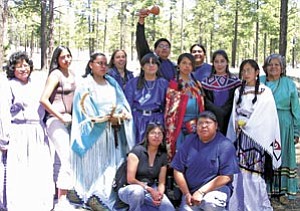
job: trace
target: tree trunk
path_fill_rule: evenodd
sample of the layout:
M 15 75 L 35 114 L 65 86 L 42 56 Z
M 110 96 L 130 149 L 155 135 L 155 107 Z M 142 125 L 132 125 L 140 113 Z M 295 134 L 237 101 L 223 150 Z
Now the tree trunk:
M 133 58 L 134 52 L 134 44 L 135 34 L 133 29 L 135 29 L 135 16 L 133 11 L 131 14 L 131 30 L 132 28 L 131 33 L 131 61 L 133 61 L 134 57 Z
M 108 12 L 108 8 L 106 8 L 105 13 L 104 29 L 103 34 L 104 32 L 103 37 L 103 53 L 104 53 L 106 49 L 107 35 L 107 26 Z
M 126 2 L 121 2 L 120 20 L 120 47 L 118 48 L 123 49 L 124 49 L 125 32 L 124 28 L 126 20 L 126 15 L 124 13 L 125 8 L 125 4 L 124 3 Z
M 1 68 L 0 72 L 2 72 L 2 69 L 5 56 L 6 58 L 5 52 L 6 46 L 5 46 L 7 43 L 6 39 L 7 29 L 7 23 L 8 9 L 7 5 L 8 1 L 6 1 L 0 0 L 0 68 Z
M 287 16 L 288 8 L 288 0 L 281 0 L 280 17 L 280 36 L 279 41 L 280 39 L 279 46 L 279 53 L 284 57 L 286 57 L 287 39 L 287 35 L 288 19 L 288 14 Z
M 46 66 L 45 67 L 47 60 L 47 56 L 46 58 L 47 52 L 47 42 L 46 44 L 47 32 L 46 28 L 47 26 L 47 7 L 46 9 L 47 4 L 47 0 L 42 0 L 41 3 L 41 35 L 40 33 L 41 39 L 41 67 L 42 71 Z
M 263 50 L 263 54 L 264 56 L 263 58 L 265 61 L 266 57 L 266 53 L 267 39 L 267 35 L 268 34 L 264 33 L 264 39 Z
M 2 72 L 3 63 L 4 53 L 4 48 L 3 44 L 4 36 L 4 18 L 5 20 L 4 15 L 4 4 L 3 0 L 0 0 L 0 64 L 1 70 L 0 72 Z
M 238 26 L 238 0 L 236 0 L 236 7 L 235 14 L 234 33 L 234 39 L 232 45 L 232 57 L 231 66 L 234 67 L 235 67 L 236 59 L 237 44 L 237 40 Z
M 54 47 L 54 0 L 49 0 L 49 30 L 48 34 L 49 40 L 49 45 L 47 57 L 47 67 L 49 67 L 50 63 L 51 54 L 52 54 Z
M 183 52 L 183 47 L 184 33 L 184 0 L 182 0 L 181 15 L 181 41 L 180 45 L 181 53 Z
M 255 49 L 255 59 L 257 63 L 258 61 L 258 50 L 259 46 L 258 48 L 259 40 L 259 17 L 257 17 L 256 24 L 256 34 Z M 259 9 L 259 0 L 257 0 L 257 12 Z

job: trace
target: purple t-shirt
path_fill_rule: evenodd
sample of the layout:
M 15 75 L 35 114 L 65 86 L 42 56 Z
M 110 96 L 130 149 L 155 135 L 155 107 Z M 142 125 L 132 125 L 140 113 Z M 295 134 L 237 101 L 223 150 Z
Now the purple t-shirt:
M 191 73 L 194 75 L 195 79 L 201 82 L 202 81 L 206 78 L 210 76 L 211 74 L 212 66 L 210 64 L 204 63 L 200 66 L 196 67 L 195 72 Z
M 161 63 L 159 70 L 163 78 L 164 78 L 168 81 L 169 81 L 175 78 L 176 71 L 175 70 L 175 66 L 169 59 L 165 60 L 160 59 Z
M 186 139 L 182 146 L 176 154 L 174 158 L 171 163 L 171 167 L 183 173 L 184 175 L 190 191 L 192 193 L 214 178 L 219 175 L 232 175 L 240 172 L 235 152 L 235 148 L 231 141 L 219 132 L 218 131 L 213 140 L 207 143 L 203 143 L 199 138 L 197 134 L 193 135 Z M 231 182 L 226 185 L 231 188 Z

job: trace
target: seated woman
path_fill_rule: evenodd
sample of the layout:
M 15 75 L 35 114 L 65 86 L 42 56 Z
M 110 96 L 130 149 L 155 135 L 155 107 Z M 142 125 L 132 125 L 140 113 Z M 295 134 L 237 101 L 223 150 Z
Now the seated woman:
M 129 211 L 150 210 L 157 210 L 170 211 L 175 210 L 170 201 L 164 193 L 165 191 L 165 182 L 167 170 L 167 156 L 164 138 L 164 130 L 161 125 L 153 124 L 148 124 L 148 125 L 144 140 L 139 144 L 135 146 L 128 156 L 127 161 L 127 181 L 128 185 L 119 189 L 118 194 L 122 201 L 129 205 Z

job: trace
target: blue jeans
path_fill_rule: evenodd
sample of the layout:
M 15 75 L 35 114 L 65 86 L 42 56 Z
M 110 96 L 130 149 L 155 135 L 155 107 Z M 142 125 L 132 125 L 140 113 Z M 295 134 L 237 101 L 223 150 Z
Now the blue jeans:
M 164 194 L 160 205 L 158 206 L 153 205 L 152 200 L 151 194 L 146 191 L 142 186 L 134 184 L 130 185 L 128 185 L 124 187 L 119 189 L 118 194 L 120 199 L 124 202 L 129 205 L 129 211 L 155 211 L 153 210 L 158 211 L 156 210 L 163 211 L 175 211 L 174 207 L 166 195 Z M 157 189 L 155 185 L 151 187 Z
M 186 197 L 182 195 L 182 199 L 179 211 L 225 211 L 227 210 L 227 206 L 231 193 L 230 187 L 224 186 L 219 189 L 214 191 L 209 192 L 205 194 L 200 204 L 194 206 L 190 206 L 186 204 Z

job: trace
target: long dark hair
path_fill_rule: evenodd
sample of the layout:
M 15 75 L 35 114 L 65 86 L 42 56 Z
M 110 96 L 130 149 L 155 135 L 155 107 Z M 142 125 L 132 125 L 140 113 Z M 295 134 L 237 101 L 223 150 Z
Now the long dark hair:
M 71 57 L 72 57 L 72 56 L 71 52 L 69 48 L 65 46 L 58 46 L 54 51 L 52 56 L 50 64 L 49 73 L 48 75 L 50 75 L 51 72 L 56 69 L 59 69 L 60 65 L 59 67 L 59 61 L 58 63 L 59 57 L 60 55 L 63 50 L 67 50 L 69 53 Z
M 9 57 L 9 59 L 6 68 L 6 74 L 8 79 L 16 78 L 15 77 L 15 66 L 23 60 L 27 62 L 30 67 L 30 75 L 33 70 L 33 63 L 31 59 L 29 58 L 28 54 L 24 51 L 19 51 L 14 53 Z
M 160 66 L 160 62 L 157 56 L 153 53 L 149 53 L 145 55 L 144 54 L 143 59 L 142 57 L 140 64 L 141 62 L 141 67 L 142 67 L 147 63 L 149 63 L 152 58 L 152 61 L 158 65 L 158 70 Z M 137 89 L 139 90 L 143 89 L 145 82 L 145 74 L 143 68 L 141 68 L 141 72 L 139 77 L 138 80 L 137 85 Z M 156 76 L 159 77 L 161 76 L 159 72 L 159 69 L 156 73 Z
M 212 56 L 212 71 L 210 76 L 214 75 L 215 73 L 216 75 L 216 71 L 214 65 L 214 61 L 218 55 L 220 55 L 224 57 L 227 62 L 226 70 L 226 74 L 227 72 L 228 76 L 231 76 L 231 74 L 229 70 L 229 59 L 227 54 L 225 50 L 220 49 L 220 50 L 215 51 Z
M 159 128 L 163 134 L 163 140 L 159 147 L 158 151 L 161 152 L 167 152 L 165 138 L 165 130 L 163 126 L 159 123 L 149 123 L 147 126 L 147 128 L 143 139 L 139 144 L 139 145 L 143 145 L 146 149 L 149 143 L 148 139 L 149 133 L 153 130 L 157 128 Z
M 251 59 L 246 59 L 248 60 L 245 60 L 241 63 L 240 68 L 239 74 L 239 78 L 242 79 L 242 72 L 245 65 L 248 64 L 256 70 L 254 71 L 259 71 L 259 66 L 255 60 Z M 254 105 L 257 100 L 257 95 L 260 83 L 259 74 L 258 74 L 256 79 L 255 90 L 255 96 L 252 101 L 252 105 L 253 103 Z M 244 92 L 246 84 L 246 81 L 244 80 L 243 79 L 242 84 L 239 93 L 239 97 L 237 103 L 237 105 L 241 103 L 242 101 L 242 96 Z
M 94 61 L 95 61 L 98 56 L 101 56 L 106 57 L 103 53 L 95 52 L 96 53 L 92 53 L 90 56 L 90 58 L 86 66 L 85 70 L 85 74 L 81 76 L 85 78 L 86 77 L 90 74 L 91 75 L 93 75 L 92 70 L 93 69 L 91 69 L 89 64 Z
M 192 64 L 192 72 L 194 72 L 195 68 L 195 59 L 193 55 L 189 53 L 183 53 L 178 57 L 177 62 L 177 66 L 178 68 L 176 76 L 176 80 L 178 83 L 178 90 L 182 90 L 182 88 L 183 88 L 181 83 L 179 83 L 180 72 L 179 67 L 178 67 L 181 62 L 184 58 L 186 58 L 190 60 Z M 193 80 L 197 83 L 197 82 L 194 77 L 192 73 L 191 75 Z
M 108 64 L 109 69 L 110 68 L 114 68 L 115 66 L 114 61 L 116 53 L 120 52 L 120 51 L 124 53 L 126 60 L 124 68 L 125 75 L 127 71 L 126 69 L 127 61 L 127 52 L 126 54 L 125 50 L 118 49 L 114 51 L 112 55 Z
M 190 53 L 192 53 L 193 48 L 196 46 L 200 47 L 206 56 L 206 50 L 204 46 L 202 44 L 196 43 L 197 44 L 193 44 L 190 48 Z

